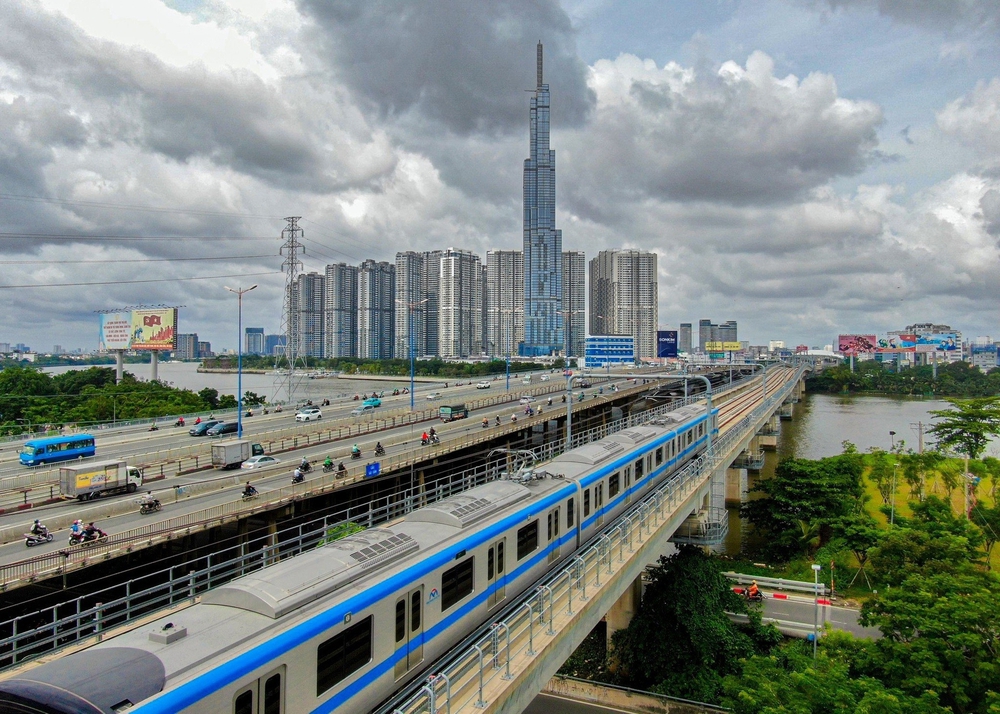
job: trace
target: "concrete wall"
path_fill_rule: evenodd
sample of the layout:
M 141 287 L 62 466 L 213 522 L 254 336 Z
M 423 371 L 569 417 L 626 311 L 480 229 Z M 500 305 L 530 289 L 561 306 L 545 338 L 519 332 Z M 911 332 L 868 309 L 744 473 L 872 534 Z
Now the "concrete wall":
M 700 714 L 704 712 L 721 712 L 727 710 L 709 705 L 699 705 L 672 699 L 651 693 L 606 686 L 595 683 L 561 677 L 557 675 L 551 678 L 542 691 L 547 694 L 632 712 L 659 714 Z

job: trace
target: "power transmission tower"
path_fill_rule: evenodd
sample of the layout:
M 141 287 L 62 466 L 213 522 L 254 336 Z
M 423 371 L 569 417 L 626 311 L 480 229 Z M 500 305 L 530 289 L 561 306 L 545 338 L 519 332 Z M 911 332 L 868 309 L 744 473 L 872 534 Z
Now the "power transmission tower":
M 286 217 L 287 225 L 282 232 L 282 244 L 279 253 L 283 258 L 282 269 L 286 273 L 286 278 L 281 325 L 281 332 L 285 335 L 284 355 L 287 370 L 276 383 L 276 396 L 285 390 L 288 403 L 294 403 L 299 380 L 296 370 L 299 365 L 299 329 L 297 312 L 298 304 L 296 292 L 298 275 L 303 266 L 299 257 L 300 253 L 305 253 L 305 248 L 299 241 L 305 235 L 297 223 L 300 217 Z M 276 358 L 275 369 L 280 367 L 280 358 Z

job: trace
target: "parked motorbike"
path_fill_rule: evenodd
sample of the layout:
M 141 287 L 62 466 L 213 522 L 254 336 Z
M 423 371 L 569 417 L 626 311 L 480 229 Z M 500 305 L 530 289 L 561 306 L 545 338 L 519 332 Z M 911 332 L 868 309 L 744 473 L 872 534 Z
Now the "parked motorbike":
M 159 511 L 161 510 L 161 502 L 157 499 L 153 499 L 149 501 L 144 501 L 140 503 L 140 514 L 147 514 Z
M 33 533 L 24 533 L 25 541 L 25 546 L 30 547 L 45 543 L 52 542 L 54 535 L 47 531 L 37 534 Z

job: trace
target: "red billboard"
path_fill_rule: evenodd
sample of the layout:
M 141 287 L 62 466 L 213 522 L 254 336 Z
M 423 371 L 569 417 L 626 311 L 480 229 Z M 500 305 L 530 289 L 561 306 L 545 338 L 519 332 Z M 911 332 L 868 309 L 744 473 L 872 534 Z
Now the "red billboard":
M 878 347 L 875 334 L 865 335 L 848 334 L 848 335 L 838 335 L 838 346 L 837 351 L 845 355 L 871 354 L 877 351 Z

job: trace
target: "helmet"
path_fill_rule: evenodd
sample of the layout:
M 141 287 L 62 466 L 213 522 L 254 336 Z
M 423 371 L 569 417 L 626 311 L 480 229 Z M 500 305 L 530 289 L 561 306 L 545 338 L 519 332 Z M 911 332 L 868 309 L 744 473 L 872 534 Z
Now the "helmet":
M 40 521 L 39 519 L 35 519 L 34 522 L 36 525 L 40 523 Z
M 81 524 L 83 523 L 81 519 L 77 519 L 75 522 L 75 524 Z
M 753 580 L 752 583 L 752 585 L 757 585 L 757 581 L 755 580 Z

